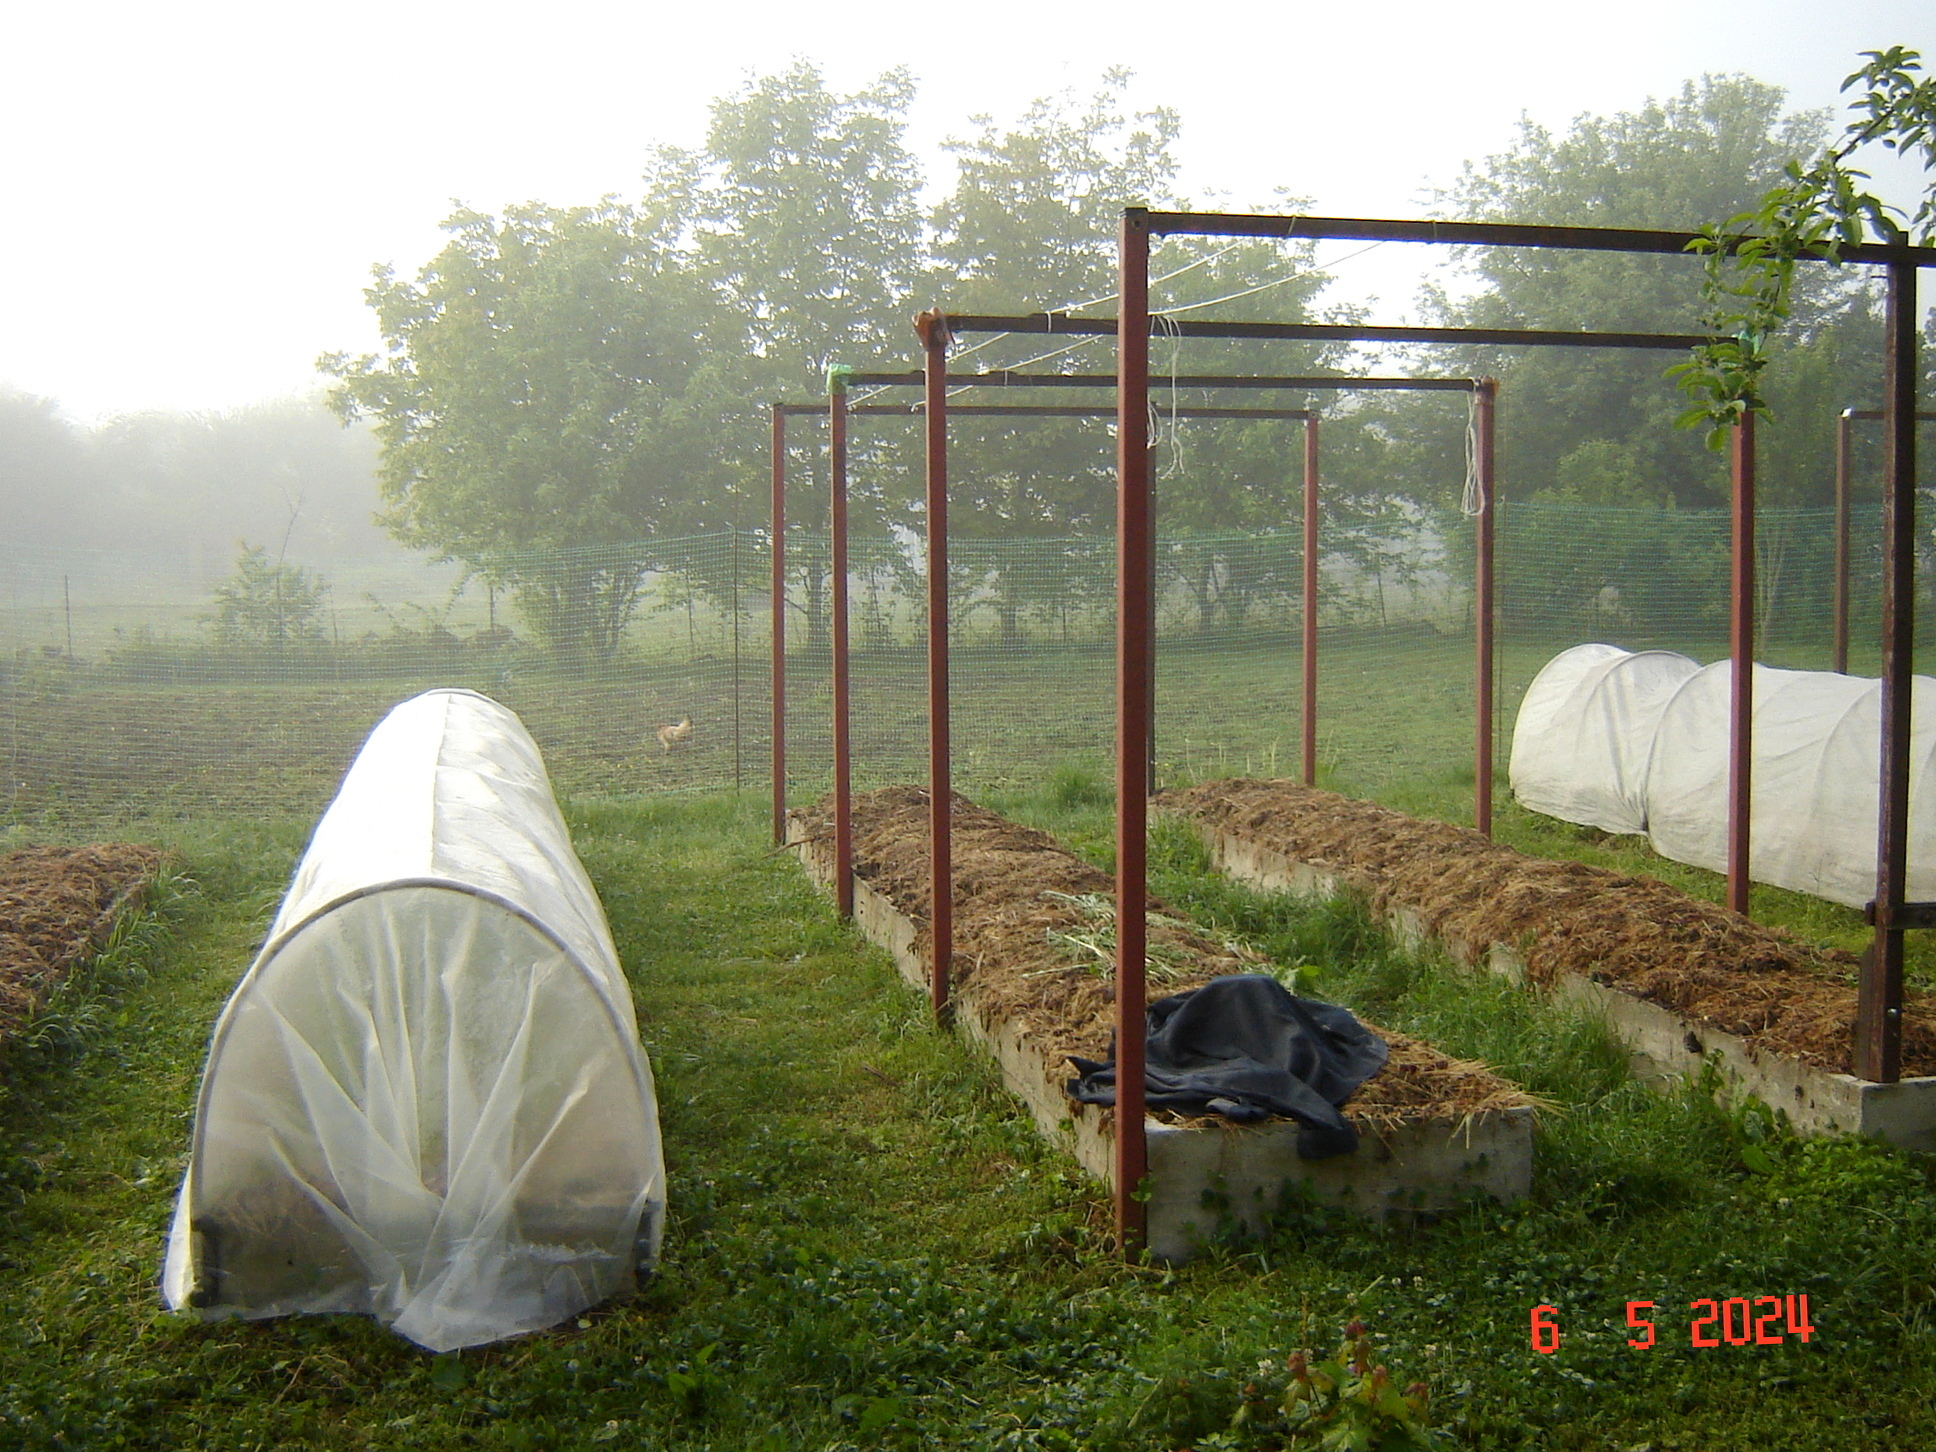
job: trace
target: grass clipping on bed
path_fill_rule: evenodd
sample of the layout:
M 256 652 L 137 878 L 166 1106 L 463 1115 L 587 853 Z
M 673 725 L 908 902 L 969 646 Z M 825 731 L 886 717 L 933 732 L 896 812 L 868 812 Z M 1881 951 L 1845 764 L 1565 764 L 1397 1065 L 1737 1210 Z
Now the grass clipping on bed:
M 1817 948 L 1658 881 L 1583 864 L 1530 857 L 1465 828 L 1413 817 L 1293 782 L 1228 779 L 1159 794 L 1155 804 L 1335 874 L 1366 895 L 1375 911 L 1409 908 L 1439 940 L 1471 960 L 1499 942 L 1516 951 L 1534 982 L 1549 985 L 1568 972 L 1613 986 L 1773 1052 L 1834 1072 L 1852 1073 L 1855 957 L 1842 951 Z M 1936 1032 L 1931 1029 L 1928 993 L 1905 997 L 1903 1074 L 1936 1074 Z
M 1050 1055 L 1108 1059 L 1113 1025 L 1113 920 L 1113 882 L 1107 874 L 1060 847 L 1045 833 L 1013 823 L 956 794 L 951 800 L 955 936 L 952 991 L 973 1005 L 986 1024 L 1014 1024 Z M 1533 1106 L 1536 1101 L 1477 1062 L 1455 1059 L 1404 1035 L 1367 1024 L 1385 1040 L 1391 1052 L 1386 1067 L 1360 1087 L 1347 1106 L 1347 1116 L 1369 1131 L 1421 1119 L 1462 1120 L 1491 1111 Z M 916 925 L 916 952 L 930 951 L 929 794 L 924 788 L 898 785 L 856 795 L 853 804 L 855 873 Z M 1151 998 L 1191 989 L 1217 976 L 1267 970 L 1253 949 L 1208 935 L 1149 900 L 1146 977 Z M 830 841 L 833 832 L 830 797 L 792 815 L 813 842 Z M 1182 1123 L 1225 1123 L 1163 1114 L 1159 1118 Z

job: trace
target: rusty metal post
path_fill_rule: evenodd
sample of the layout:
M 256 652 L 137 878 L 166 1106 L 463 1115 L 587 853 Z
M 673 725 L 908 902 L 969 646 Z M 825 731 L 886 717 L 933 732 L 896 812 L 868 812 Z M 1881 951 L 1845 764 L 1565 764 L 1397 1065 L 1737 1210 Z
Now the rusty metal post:
M 1850 575 L 1852 421 L 1854 409 L 1838 415 L 1835 453 L 1832 629 L 1833 671 L 1846 674 L 1848 670 Z
M 1749 906 L 1752 778 L 1752 719 L 1754 698 L 1755 484 L 1755 422 L 1753 412 L 1744 412 L 1733 429 L 1731 463 L 1731 560 L 1730 705 L 1726 907 L 1746 916 Z
M 1318 421 L 1314 413 L 1305 420 L 1304 433 L 1302 551 L 1301 748 L 1301 779 L 1305 786 L 1315 786 L 1317 755 L 1317 698 L 1319 511 L 1319 448 Z
M 1156 629 L 1158 585 L 1153 560 L 1156 536 L 1156 522 L 1158 502 L 1156 485 L 1157 461 L 1152 451 L 1148 456 L 1149 471 L 1148 502 L 1152 562 L 1147 584 L 1150 654 L 1145 684 L 1147 730 L 1144 737 L 1145 781 L 1145 796 L 1153 797 L 1157 789 L 1157 766 L 1155 728 L 1157 715 L 1156 662 Z
M 1117 430 L 1118 490 L 1116 853 L 1116 1072 L 1114 1209 L 1119 1248 L 1127 1259 L 1139 1256 L 1146 1242 L 1146 1213 L 1142 1195 L 1147 1166 L 1144 1101 L 1148 801 L 1144 789 L 1150 731 L 1149 684 L 1152 678 L 1152 542 L 1147 408 L 1149 345 L 1148 281 L 1149 235 L 1145 210 L 1131 207 L 1124 212 L 1119 233 L 1118 416 Z
M 834 883 L 837 909 L 842 918 L 852 918 L 854 901 L 851 748 L 848 569 L 847 410 L 844 379 L 837 370 L 829 370 L 828 385 L 831 504 L 830 516 L 831 576 L 831 679 L 834 821 Z
M 785 572 L 784 555 L 785 509 L 784 496 L 786 451 L 784 413 L 779 403 L 771 404 L 771 568 L 770 591 L 771 636 L 772 827 L 775 843 L 786 841 L 785 684 Z
M 924 387 L 926 483 L 930 830 L 930 1003 L 937 1023 L 950 1018 L 953 923 L 949 669 L 947 445 L 946 411 L 948 346 L 952 340 L 943 314 L 930 310 L 916 318 L 916 329 L 924 350 Z
M 1874 915 L 1875 936 L 1860 969 L 1854 1064 L 1858 1078 L 1891 1084 L 1900 1078 L 1904 933 L 1899 921 L 1906 894 L 1915 594 L 1917 333 L 1916 266 L 1902 258 L 1889 262 L 1885 330 L 1884 383 L 1885 467 L 1883 485 L 1884 546 L 1879 837 Z
M 1473 393 L 1475 435 L 1474 466 L 1477 487 L 1475 607 L 1475 759 L 1474 821 L 1477 832 L 1489 837 L 1492 830 L 1494 663 L 1496 614 L 1494 549 L 1496 516 L 1495 443 L 1497 379 L 1480 378 Z

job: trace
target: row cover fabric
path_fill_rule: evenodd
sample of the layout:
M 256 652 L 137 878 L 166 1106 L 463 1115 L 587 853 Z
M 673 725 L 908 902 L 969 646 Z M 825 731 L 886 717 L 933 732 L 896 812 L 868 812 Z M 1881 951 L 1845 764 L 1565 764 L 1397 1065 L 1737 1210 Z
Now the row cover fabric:
M 162 1279 L 167 1304 L 209 1317 L 364 1312 L 437 1352 L 551 1326 L 624 1289 L 657 1260 L 665 1183 L 653 1083 L 608 925 L 558 811 L 537 747 L 512 711 L 474 692 L 440 689 L 399 704 L 371 733 L 314 834 L 259 955 L 234 990 L 214 1030 Z
M 1725 872 L 1732 666 L 1725 660 L 1705 667 L 1665 652 L 1630 653 L 1595 643 L 1556 656 L 1530 686 L 1516 722 L 1510 769 L 1513 792 L 1531 810 L 1616 832 L 1645 833 L 1661 856 L 1720 872 Z M 1754 879 L 1855 907 L 1876 896 L 1882 683 L 1870 678 L 1757 666 L 1753 674 L 1749 876 Z M 1908 898 L 1925 901 L 1936 895 L 1936 791 L 1931 791 L 1936 752 L 1936 680 L 1918 675 L 1912 682 Z
M 1299 1121 L 1298 1154 L 1309 1160 L 1355 1151 L 1359 1136 L 1339 1110 L 1352 1094 L 1387 1063 L 1386 1043 L 1342 1007 L 1297 997 L 1267 974 L 1218 976 L 1200 987 L 1157 1000 L 1146 1006 L 1145 1107 L 1193 1114 L 1216 1113 L 1237 1122 L 1257 1122 L 1275 1115 Z M 1070 1056 L 1079 1076 L 1066 1087 L 1078 1102 L 1114 1106 L 1117 1070 L 1113 1057 L 1106 1063 Z
M 1665 651 L 1629 652 L 1607 644 L 1584 644 L 1559 654 L 1538 673 L 1522 698 L 1511 747 L 1509 777 L 1514 796 L 1530 810 L 1618 834 L 1640 834 L 1647 830 L 1646 781 L 1655 728 L 1669 699 L 1700 667 L 1688 657 Z

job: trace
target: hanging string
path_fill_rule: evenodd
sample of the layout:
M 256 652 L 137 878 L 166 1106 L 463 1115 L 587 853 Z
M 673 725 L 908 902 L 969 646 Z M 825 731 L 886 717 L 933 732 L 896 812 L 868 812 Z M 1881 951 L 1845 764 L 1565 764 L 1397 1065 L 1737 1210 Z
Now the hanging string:
M 1169 409 L 1168 438 L 1171 454 L 1170 462 L 1159 477 L 1166 479 L 1180 477 L 1185 473 L 1186 467 L 1183 438 L 1179 420 L 1180 403 L 1178 381 L 1180 361 L 1181 329 L 1174 320 L 1159 314 L 1152 315 L 1159 332 L 1169 339 Z
M 1465 430 L 1465 475 L 1460 512 L 1467 517 L 1476 518 L 1485 511 L 1480 492 L 1478 472 L 1477 391 L 1468 391 L 1468 413 Z

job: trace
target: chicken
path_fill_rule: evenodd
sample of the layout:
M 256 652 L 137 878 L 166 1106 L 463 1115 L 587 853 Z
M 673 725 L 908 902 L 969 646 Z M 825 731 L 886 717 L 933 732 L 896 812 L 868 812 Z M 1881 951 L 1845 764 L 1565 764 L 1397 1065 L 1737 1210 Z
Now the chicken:
M 689 717 L 685 717 L 675 724 L 662 725 L 657 728 L 656 735 L 665 753 L 669 755 L 674 748 L 688 743 L 692 735 L 693 727 Z

